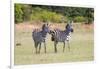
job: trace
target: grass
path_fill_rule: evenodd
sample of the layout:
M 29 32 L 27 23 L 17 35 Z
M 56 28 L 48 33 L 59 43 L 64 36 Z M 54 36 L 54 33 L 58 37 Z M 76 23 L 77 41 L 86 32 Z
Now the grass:
M 14 64 L 17 65 L 32 64 L 38 64 L 53 63 L 71 62 L 87 61 L 93 61 L 94 57 L 94 41 L 93 26 L 91 29 L 90 25 L 88 28 L 84 26 L 79 24 L 75 24 L 74 27 L 74 34 L 73 32 L 72 37 L 70 41 L 71 50 L 69 52 L 68 49 L 67 44 L 66 47 L 64 54 L 63 51 L 63 44 L 61 43 L 59 43 L 57 47 L 58 51 L 58 53 L 54 53 L 54 48 L 53 43 L 50 39 L 50 35 L 48 33 L 47 37 L 48 36 L 46 40 L 47 40 L 47 51 L 46 55 L 44 52 L 44 48 L 42 43 L 41 53 L 39 54 L 35 54 L 34 43 L 32 39 L 32 29 L 28 28 L 17 28 L 19 27 L 15 26 L 15 39 L 14 54 Z

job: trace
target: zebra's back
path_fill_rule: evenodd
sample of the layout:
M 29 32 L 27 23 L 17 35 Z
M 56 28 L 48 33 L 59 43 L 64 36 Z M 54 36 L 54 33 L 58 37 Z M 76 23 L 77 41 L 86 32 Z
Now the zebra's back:
M 60 42 L 64 42 L 66 39 L 67 35 L 65 31 L 63 31 L 56 29 L 58 30 L 54 30 L 54 32 L 52 36 L 52 41 Z
M 45 41 L 45 37 L 42 36 L 42 32 L 40 31 L 36 32 L 38 31 L 36 31 L 32 33 L 32 37 L 35 42 L 40 43 Z

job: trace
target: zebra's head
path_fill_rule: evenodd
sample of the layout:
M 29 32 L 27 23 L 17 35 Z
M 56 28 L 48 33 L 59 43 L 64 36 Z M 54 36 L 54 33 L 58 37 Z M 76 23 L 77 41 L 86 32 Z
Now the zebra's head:
M 49 33 L 51 36 L 51 40 L 54 41 L 55 37 L 54 39 L 55 35 L 55 31 L 54 30 L 50 30 L 50 33 Z
M 72 22 L 71 22 L 66 25 L 66 29 L 70 34 L 70 32 L 74 32 L 72 25 Z
M 50 32 L 49 25 L 47 24 L 43 24 L 42 29 L 45 33 L 49 33 Z

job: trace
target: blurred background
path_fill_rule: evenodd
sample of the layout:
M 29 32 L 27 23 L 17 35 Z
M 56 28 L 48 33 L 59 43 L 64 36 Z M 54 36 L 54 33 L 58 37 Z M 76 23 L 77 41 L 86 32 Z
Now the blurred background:
M 37 22 L 45 22 L 60 23 L 65 23 L 69 20 L 73 20 L 75 22 L 86 23 L 91 24 L 89 23 L 93 23 L 94 17 L 94 9 L 92 8 L 75 7 L 71 7 L 59 6 L 54 6 L 40 5 L 23 4 L 15 4 L 15 11 L 14 9 L 15 17 L 15 22 L 16 24 L 22 22 L 30 21 Z

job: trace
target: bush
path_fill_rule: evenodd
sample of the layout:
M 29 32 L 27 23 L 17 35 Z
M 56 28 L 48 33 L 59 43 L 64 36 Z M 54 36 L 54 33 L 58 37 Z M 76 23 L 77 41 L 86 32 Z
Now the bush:
M 74 22 L 85 22 L 86 21 L 85 17 L 81 16 L 78 16 L 74 18 Z
M 57 22 L 58 23 L 62 21 L 62 17 L 64 17 L 60 14 L 57 14 L 57 13 L 45 10 L 38 11 L 34 10 L 35 11 L 37 12 L 33 12 L 31 15 L 31 20 L 38 21 L 47 22 L 51 21 L 49 22 Z M 39 9 L 39 8 L 38 7 L 38 9 Z
M 27 21 L 43 22 L 48 22 L 48 21 L 56 23 L 60 23 L 62 22 L 64 23 L 68 21 L 66 20 L 70 21 L 68 20 L 72 21 L 72 20 L 76 22 L 81 22 L 79 23 L 84 22 L 88 23 L 88 24 L 93 22 L 94 20 L 94 9 L 92 8 L 85 8 L 79 7 L 81 8 L 77 7 L 67 7 L 53 6 L 38 5 L 24 4 L 14 4 L 15 22 L 16 23 Z
M 22 6 L 20 4 L 16 5 L 15 3 L 15 12 L 14 10 L 15 14 L 15 23 L 22 22 L 23 20 L 23 15 Z

